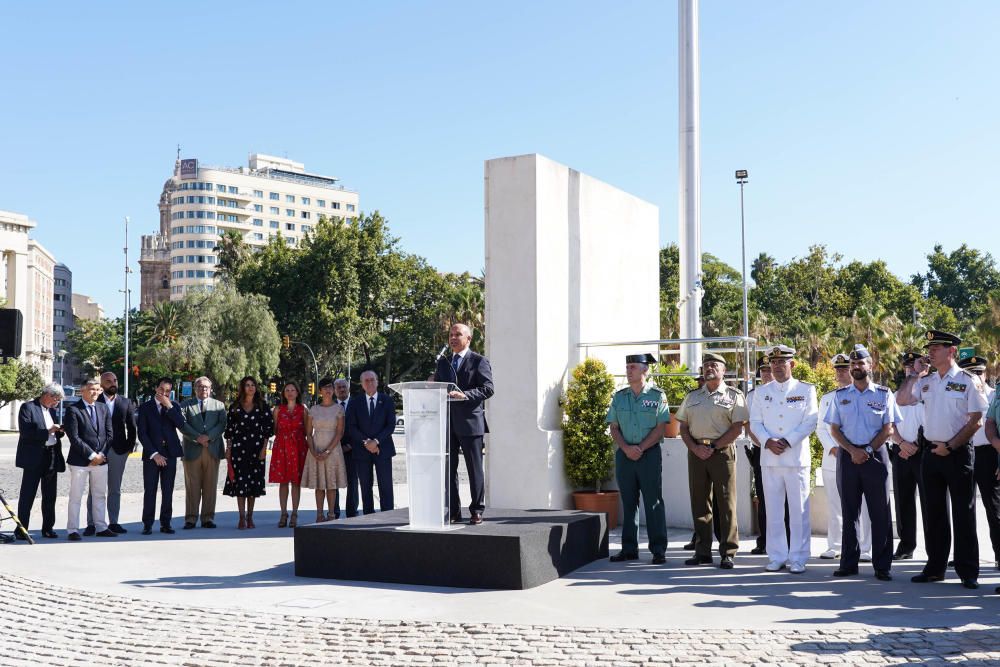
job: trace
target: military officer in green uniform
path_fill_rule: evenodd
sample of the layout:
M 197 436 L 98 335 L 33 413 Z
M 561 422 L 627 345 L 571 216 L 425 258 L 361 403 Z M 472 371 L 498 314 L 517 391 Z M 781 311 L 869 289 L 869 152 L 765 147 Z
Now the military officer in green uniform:
M 640 493 L 644 504 L 649 547 L 653 555 L 652 564 L 664 564 L 667 541 L 665 511 L 662 496 L 662 457 L 660 443 L 664 435 L 664 424 L 670 421 L 669 407 L 663 390 L 647 382 L 649 365 L 657 360 L 651 354 L 626 355 L 626 374 L 628 386 L 614 393 L 606 420 L 616 447 L 616 476 L 624 511 L 622 534 L 622 550 L 610 558 L 613 563 L 638 559 L 638 513 Z
M 680 435 L 689 451 L 688 458 L 689 485 L 693 520 L 697 537 L 695 556 L 684 563 L 688 565 L 712 564 L 713 560 L 710 551 L 713 517 L 713 495 L 719 512 L 719 524 L 721 568 L 730 570 L 734 565 L 733 558 L 739 546 L 739 540 L 736 516 L 736 452 L 734 443 L 750 416 L 742 392 L 724 383 L 725 361 L 721 355 L 709 352 L 704 355 L 702 370 L 706 382 L 703 387 L 688 394 L 677 411 L 676 418 L 681 422 Z

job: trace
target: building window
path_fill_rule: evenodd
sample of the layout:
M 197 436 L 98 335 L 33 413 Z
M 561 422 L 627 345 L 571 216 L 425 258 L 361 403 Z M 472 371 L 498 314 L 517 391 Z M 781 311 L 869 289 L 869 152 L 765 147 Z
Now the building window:
M 54 325 L 53 327 L 53 331 L 57 333 L 61 333 L 66 331 L 66 329 L 64 325 Z
M 226 190 L 226 186 L 222 184 L 217 184 L 216 189 L 219 192 L 225 192 Z
M 295 217 L 295 213 L 294 209 L 287 209 L 286 208 L 285 213 L 287 217 Z
M 355 210 L 355 205 L 353 204 L 347 204 L 346 206 L 346 210 L 350 212 L 356 211 Z
M 255 226 L 262 227 L 263 225 L 263 220 L 258 218 L 254 218 L 252 223 L 254 227 Z
M 326 204 L 325 200 L 319 199 L 317 201 L 317 206 L 321 208 L 325 208 Z
M 294 223 L 286 223 L 285 226 L 285 230 L 288 231 L 295 231 L 296 227 Z
M 184 263 L 184 256 L 175 256 L 171 258 L 171 263 L 176 264 L 180 264 Z
M 254 190 L 253 193 L 255 198 L 260 198 L 262 199 L 264 194 L 262 190 Z
M 206 263 L 211 264 L 215 264 L 217 260 L 217 257 L 213 255 L 210 255 L 206 256 Z
M 280 209 L 279 207 L 271 206 L 270 209 L 270 214 L 275 215 L 279 215 L 280 213 Z
M 53 297 L 54 301 L 67 301 L 66 295 L 64 294 L 55 294 Z
M 264 237 L 263 233 L 254 233 L 253 235 L 253 239 L 255 240 L 262 241 Z
M 67 285 L 67 281 L 64 279 L 59 278 L 55 279 L 55 285 L 60 287 L 65 286 Z
M 62 309 L 55 309 L 54 312 L 54 316 L 57 317 L 65 317 L 66 313 L 66 311 Z
M 312 200 L 308 197 L 301 197 L 301 203 L 304 205 L 310 205 Z
M 273 192 L 269 193 L 269 199 L 272 200 L 276 201 L 280 199 L 280 197 L 279 193 L 278 193 Z
M 304 225 L 301 225 L 301 231 L 304 233 L 308 233 L 312 231 L 312 227 L 309 225 L 302 224 Z
M 286 245 L 292 246 L 296 245 L 296 238 L 286 237 L 285 242 L 286 240 Z
M 340 202 L 331 202 L 331 208 L 337 210 L 338 210 L 342 207 Z
M 197 278 L 205 278 L 207 273 L 203 270 L 197 270 L 195 273 Z
M 236 186 L 228 186 L 228 193 L 233 194 L 238 194 L 238 187 Z
M 286 195 L 286 197 L 285 201 L 288 203 L 295 203 L 296 200 L 294 195 Z
M 280 226 L 278 221 L 272 220 L 270 221 L 269 222 L 269 227 L 272 229 L 278 229 Z
M 308 211 L 301 211 L 301 218 L 306 219 L 310 219 L 311 215 Z
M 195 276 L 195 271 L 193 270 L 187 270 L 186 273 L 186 277 L 189 278 L 194 278 Z
M 254 209 L 252 209 L 256 212 L 263 212 L 263 206 L 259 204 L 254 204 Z

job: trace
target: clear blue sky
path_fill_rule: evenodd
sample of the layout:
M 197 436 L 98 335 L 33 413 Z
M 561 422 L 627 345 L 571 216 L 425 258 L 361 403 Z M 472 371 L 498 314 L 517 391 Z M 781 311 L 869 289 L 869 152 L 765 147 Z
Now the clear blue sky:
M 677 92 L 676 6 L 669 2 L 546 2 L 4 3 L 0 8 L 0 208 L 28 214 L 39 223 L 35 236 L 74 271 L 74 290 L 94 296 L 110 311 L 121 308 L 122 217 L 132 217 L 132 245 L 157 226 L 157 198 L 173 167 L 176 146 L 204 163 L 239 166 L 251 151 L 287 156 L 360 192 L 363 210 L 380 209 L 407 250 L 423 255 L 442 270 L 479 272 L 483 266 L 483 160 L 537 151 L 659 205 L 662 245 L 677 239 Z M 703 249 L 739 266 L 738 167 L 751 170 L 747 188 L 748 258 L 766 250 L 784 262 L 820 242 L 852 259 L 883 258 L 902 277 L 924 268 L 924 256 L 936 242 L 951 250 L 964 241 L 997 254 L 1000 132 L 1000 86 L 998 82 L 1000 3 L 988 0 L 948 3 L 909 0 L 857 3 L 703 1 L 701 9 Z

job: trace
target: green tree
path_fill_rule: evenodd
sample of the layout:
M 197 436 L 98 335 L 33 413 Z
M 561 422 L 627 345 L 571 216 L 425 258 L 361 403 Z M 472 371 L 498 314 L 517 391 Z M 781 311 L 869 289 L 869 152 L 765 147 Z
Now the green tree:
M 953 310 L 958 320 L 971 323 L 986 311 L 989 294 L 1000 288 L 1000 271 L 990 253 L 971 248 L 964 244 L 947 255 L 939 243 L 928 256 L 928 269 L 927 273 L 913 275 L 910 282 L 926 296 L 935 298 Z
M 97 373 L 109 371 L 119 374 L 123 371 L 124 339 L 124 322 L 123 318 L 87 320 L 77 320 L 75 328 L 66 333 L 71 353 L 84 370 L 89 373 Z
M 34 366 L 17 359 L 10 359 L 5 363 L 0 363 L 0 409 L 14 401 L 27 401 L 39 396 L 44 385 L 44 381 L 39 370 Z
M 563 441 L 564 449 L 564 468 L 572 486 L 600 491 L 602 484 L 610 478 L 614 464 L 614 445 L 605 420 L 614 390 L 614 380 L 603 362 L 597 359 L 589 358 L 574 368 L 565 394 L 562 400 L 564 409 Z

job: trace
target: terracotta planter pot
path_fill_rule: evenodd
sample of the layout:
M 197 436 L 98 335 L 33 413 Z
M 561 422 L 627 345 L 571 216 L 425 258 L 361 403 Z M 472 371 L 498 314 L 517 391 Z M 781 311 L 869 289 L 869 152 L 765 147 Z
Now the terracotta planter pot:
M 573 496 L 575 508 L 582 511 L 601 512 L 607 514 L 608 530 L 613 530 L 618 524 L 619 500 L 619 492 L 615 490 L 598 492 L 574 492 Z
M 680 423 L 675 416 L 672 412 L 670 420 L 665 426 L 665 438 L 675 438 L 679 437 L 679 431 Z

